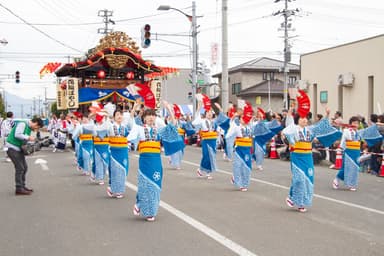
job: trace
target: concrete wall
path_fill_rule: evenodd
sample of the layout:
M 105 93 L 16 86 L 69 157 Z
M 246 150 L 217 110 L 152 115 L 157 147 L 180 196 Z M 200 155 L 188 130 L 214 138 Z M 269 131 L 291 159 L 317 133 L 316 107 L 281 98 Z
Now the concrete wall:
M 172 104 L 172 103 L 183 105 L 188 104 L 192 104 L 190 99 L 188 99 L 188 92 L 192 92 L 191 84 L 187 82 L 189 78 L 190 69 L 180 69 L 179 75 L 174 75 L 168 79 L 162 80 L 162 99 L 167 101 Z
M 381 114 L 384 110 L 384 63 L 383 59 L 384 53 L 384 35 L 371 38 L 312 53 L 306 54 L 301 56 L 301 76 L 302 80 L 308 80 L 310 84 L 308 90 L 308 94 L 311 99 L 313 113 L 324 113 L 324 107 L 328 106 L 331 110 L 332 115 L 336 110 L 342 111 L 346 122 L 351 116 L 358 114 L 368 117 L 372 112 L 378 114 L 381 106 Z M 355 76 L 353 87 L 340 86 L 338 82 L 338 75 L 350 72 Z M 320 104 L 320 91 L 328 91 L 328 104 Z M 369 79 L 370 75 L 373 82 L 372 90 L 370 90 Z M 316 86 L 313 84 L 317 84 L 317 90 L 315 90 Z

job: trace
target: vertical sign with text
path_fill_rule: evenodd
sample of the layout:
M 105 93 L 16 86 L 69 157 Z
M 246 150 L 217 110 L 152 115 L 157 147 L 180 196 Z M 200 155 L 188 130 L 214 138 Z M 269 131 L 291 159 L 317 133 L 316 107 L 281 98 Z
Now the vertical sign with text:
M 76 78 L 71 78 L 67 80 L 66 95 L 66 108 L 71 109 L 77 109 L 79 105 L 78 88 L 78 79 Z
M 162 84 L 160 80 L 155 80 L 151 81 L 151 89 L 154 95 L 155 95 L 156 105 L 156 110 L 160 109 L 161 103 L 160 99 L 161 97 L 161 90 Z
M 58 84 L 57 85 L 56 99 L 57 101 L 57 108 L 58 110 L 62 110 L 66 109 L 66 91 L 67 90 L 63 89 L 63 84 L 65 81 L 62 83 Z

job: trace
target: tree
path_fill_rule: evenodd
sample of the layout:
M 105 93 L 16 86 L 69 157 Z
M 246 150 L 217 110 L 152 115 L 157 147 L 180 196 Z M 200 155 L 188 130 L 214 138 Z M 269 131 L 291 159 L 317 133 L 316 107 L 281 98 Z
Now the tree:
M 0 94 L 0 116 L 5 117 L 6 115 L 5 110 L 5 106 L 3 96 L 4 95 Z
M 51 106 L 51 114 L 55 114 L 57 117 L 60 116 L 61 113 L 63 113 L 67 114 L 68 112 L 68 110 L 58 110 L 57 107 L 57 103 L 56 101 L 52 103 Z

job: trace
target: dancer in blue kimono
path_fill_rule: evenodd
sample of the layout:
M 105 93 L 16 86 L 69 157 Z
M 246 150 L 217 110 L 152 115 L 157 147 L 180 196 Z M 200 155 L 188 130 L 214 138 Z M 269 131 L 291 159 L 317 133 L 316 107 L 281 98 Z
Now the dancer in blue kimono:
M 72 138 L 74 142 L 75 158 L 76 156 L 75 162 L 76 160 L 77 170 L 80 171 L 81 171 L 82 162 L 81 151 L 80 153 L 81 147 L 80 142 L 81 122 L 82 116 L 83 115 L 78 112 L 75 113 L 77 113 L 73 119 L 69 131 L 72 135 Z
M 212 173 L 216 171 L 216 153 L 217 149 L 216 146 L 218 134 L 216 130 L 217 129 L 217 125 L 213 117 L 213 113 L 211 109 L 211 104 L 209 100 L 205 97 L 203 100 L 205 113 L 203 118 L 200 114 L 201 102 L 199 101 L 198 107 L 196 111 L 196 115 L 195 120 L 191 123 L 196 127 L 200 127 L 200 131 L 202 154 L 202 158 L 200 164 L 200 166 L 197 170 L 197 177 L 204 177 L 203 171 L 207 174 L 204 176 L 208 179 L 212 179 Z
M 290 152 L 292 179 L 289 195 L 286 199 L 286 204 L 290 207 L 297 207 L 300 212 L 306 212 L 308 207 L 312 205 L 314 182 L 314 168 L 312 152 L 312 141 L 316 138 L 324 145 L 331 145 L 339 136 L 339 132 L 329 124 L 329 120 L 325 118 L 321 121 L 311 126 L 308 126 L 308 120 L 305 114 L 296 114 L 294 118 L 292 116 L 292 110 L 289 110 L 286 122 L 286 127 L 282 131 L 283 136 L 285 136 L 289 142 L 291 154 Z
M 343 155 L 343 162 L 341 167 L 332 183 L 333 189 L 338 189 L 340 185 L 339 186 L 339 181 L 343 181 L 348 190 L 352 191 L 356 191 L 358 183 L 358 178 L 360 165 L 359 163 L 361 138 L 357 130 L 360 121 L 358 117 L 354 116 L 349 119 L 349 127 L 344 128 L 340 144 L 340 147 L 344 150 Z
M 262 141 L 254 139 L 253 142 L 253 148 L 254 156 L 253 154 L 256 164 L 256 169 L 261 171 L 262 170 L 263 170 L 264 157 L 266 152 L 265 153 L 266 143 L 267 141 L 262 140 Z M 265 126 L 265 113 L 263 109 L 259 108 L 257 108 L 256 119 L 254 123 L 254 126 L 256 126 L 263 130 L 264 130 L 264 127 L 260 127 L 261 126 Z
M 99 184 L 100 185 L 104 185 L 105 175 L 109 169 L 110 160 L 109 137 L 111 130 L 111 124 L 109 120 L 107 120 L 107 112 L 98 112 L 96 114 L 95 135 L 93 139 L 94 141 L 94 166 L 92 174 L 90 180 Z
M 173 123 L 176 127 L 178 131 L 180 138 L 184 141 L 186 134 L 185 126 L 186 122 L 181 120 L 180 118 L 181 116 L 181 112 L 179 107 L 175 104 L 173 104 L 173 111 L 174 119 Z M 176 169 L 177 170 L 181 170 L 181 164 L 184 154 L 184 149 L 182 149 L 169 156 L 171 157 L 170 158 L 169 162 L 172 168 Z
M 221 125 L 220 126 L 224 131 L 224 148 L 223 159 L 227 161 L 232 161 L 233 157 L 234 146 L 235 140 L 236 139 L 235 135 L 231 136 L 227 136 L 227 133 L 232 123 L 237 124 L 235 125 L 240 125 L 239 116 L 241 113 L 242 115 L 241 110 L 238 110 L 236 105 L 232 105 L 229 109 L 227 113 L 227 115 L 229 119 L 229 121 L 225 122 Z
M 81 157 L 81 162 L 79 162 L 81 170 L 83 175 L 90 175 L 93 170 L 94 160 L 94 150 L 93 137 L 95 134 L 95 125 L 93 120 L 89 117 L 84 116 L 82 120 L 82 122 L 80 130 L 79 141 L 80 139 L 79 157 Z
M 235 150 L 233 158 L 233 175 L 230 182 L 244 192 L 247 191 L 249 186 L 252 167 L 252 155 L 251 151 L 252 145 L 252 128 L 250 122 L 252 118 L 253 114 L 252 104 L 247 103 L 244 108 L 242 115 L 240 117 L 240 123 L 238 126 L 236 123 L 232 122 L 230 127 L 226 135 L 228 137 L 235 137 Z
M 132 126 L 134 122 L 127 124 L 123 124 L 123 111 L 119 110 L 115 110 L 113 114 L 114 120 L 111 127 L 111 131 L 109 139 L 110 149 L 109 181 L 109 185 L 107 189 L 107 193 L 109 197 L 116 198 L 123 198 L 126 188 L 125 182 L 128 174 L 129 166 L 129 161 L 128 154 L 129 150 L 127 137 Z M 133 116 L 134 111 L 132 111 Z
M 184 141 L 180 139 L 176 127 L 171 124 L 165 126 L 164 122 L 156 121 L 156 111 L 153 109 L 146 109 L 143 114 L 144 126 L 139 126 L 135 123 L 128 136 L 128 140 L 137 138 L 138 135 L 140 139 L 138 148 L 139 152 L 138 189 L 137 188 L 136 203 L 133 209 L 133 213 L 137 216 L 141 215 L 145 217 L 147 221 L 154 221 L 158 211 L 160 200 L 160 196 L 162 185 L 163 171 L 161 158 L 160 154 L 161 150 L 160 140 L 162 140 L 166 156 L 172 154 L 184 147 Z M 168 110 L 168 113 L 172 113 L 168 103 L 163 103 Z

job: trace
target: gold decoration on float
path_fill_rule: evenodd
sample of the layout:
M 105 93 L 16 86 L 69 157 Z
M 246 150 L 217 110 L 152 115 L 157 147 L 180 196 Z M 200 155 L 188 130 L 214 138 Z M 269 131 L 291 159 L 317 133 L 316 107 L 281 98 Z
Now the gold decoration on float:
M 133 53 L 141 55 L 140 48 L 137 46 L 135 41 L 125 33 L 120 31 L 115 31 L 117 32 L 112 32 L 108 34 L 104 37 L 100 39 L 99 44 L 94 50 L 92 54 L 93 56 L 99 52 L 109 48 L 118 48 L 122 49 L 127 48 Z M 128 60 L 128 56 L 124 55 L 117 55 L 112 53 L 105 56 L 106 61 L 107 60 L 108 64 L 111 68 L 118 69 L 123 68 Z

